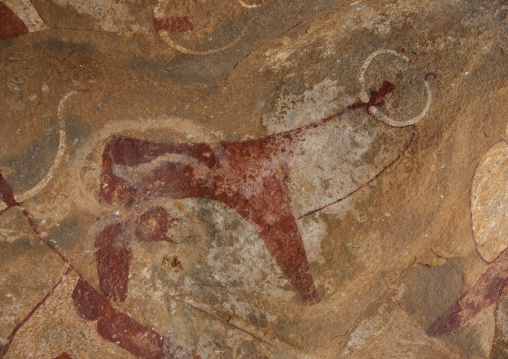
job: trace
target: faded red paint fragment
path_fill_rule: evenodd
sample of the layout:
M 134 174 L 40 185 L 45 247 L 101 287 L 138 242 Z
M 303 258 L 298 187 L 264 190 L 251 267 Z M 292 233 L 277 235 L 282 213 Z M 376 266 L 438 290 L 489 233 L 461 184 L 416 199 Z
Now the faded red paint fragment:
M 191 21 L 191 17 L 187 16 L 173 16 L 166 18 L 162 20 L 158 20 L 153 15 L 152 18 L 153 22 L 156 32 L 163 30 L 171 32 L 181 32 L 179 33 L 189 32 L 193 31 L 193 24 Z
M 176 243 L 167 236 L 167 233 L 173 225 L 173 223 L 178 221 L 178 219 L 172 218 L 166 210 L 162 207 L 157 207 L 152 208 L 147 211 L 136 221 L 135 236 L 135 240 L 142 242 L 156 242 L 165 241 L 173 243 Z
M 461 296 L 455 304 L 448 308 L 444 315 L 438 318 L 427 330 L 427 334 L 431 336 L 439 336 L 454 330 L 464 325 L 479 313 L 497 301 L 499 296 L 504 296 L 508 294 L 508 250 L 505 250 L 487 269 L 480 277 L 472 287 Z
M 66 353 L 63 353 L 58 356 L 53 359 L 72 359 L 72 356 Z
M 94 289 L 87 281 L 80 279 L 77 284 L 73 292 L 72 297 L 76 308 L 80 316 L 89 321 L 97 321 L 97 330 L 101 337 L 118 345 L 139 358 L 154 359 L 172 358 L 193 359 L 201 358 L 200 357 L 186 350 L 180 346 L 172 342 L 169 338 L 162 336 L 158 333 L 143 326 L 125 314 L 120 312 L 110 305 L 107 299 Z
M 205 198 L 221 201 L 236 211 L 258 231 L 271 255 L 304 300 L 309 304 L 317 303 L 320 299 L 312 277 L 303 242 L 291 209 L 291 200 L 287 183 L 289 175 L 289 164 L 298 143 L 309 129 L 317 127 L 349 111 L 363 107 L 382 106 L 386 95 L 394 91 L 395 86 L 386 80 L 380 89 L 372 92 L 368 103 L 357 102 L 336 114 L 304 127 L 263 138 L 243 141 L 226 141 L 215 143 L 199 143 L 189 144 L 157 143 L 119 136 L 112 137 L 108 142 L 103 153 L 102 180 L 100 198 L 107 204 L 127 207 L 160 197 L 173 199 L 194 198 Z M 126 276 L 125 263 L 98 260 L 100 283 L 112 283 L 122 289 L 122 296 L 116 296 L 123 300 L 126 290 L 124 279 L 120 279 L 111 268 L 118 266 L 122 268 L 122 278 Z M 114 166 L 127 166 L 132 169 L 142 164 L 149 164 L 159 156 L 177 155 L 181 160 L 165 160 L 141 174 L 135 182 L 130 183 L 128 179 L 114 175 Z M 120 262 L 122 255 L 114 259 L 118 249 L 111 247 L 110 259 Z M 96 242 L 108 241 L 101 233 Z
M 504 297 L 508 296 L 508 280 L 504 282 L 501 288 L 499 295 L 499 297 Z
M 97 321 L 97 331 L 103 338 L 116 344 L 140 358 L 155 359 L 168 359 L 172 358 L 193 359 L 202 359 L 198 355 L 191 352 L 174 343 L 167 337 L 162 336 L 158 333 L 143 326 L 125 314 L 113 308 L 109 301 L 80 276 L 79 280 L 71 295 L 76 309 L 80 316 L 89 321 Z M 153 207 L 140 216 L 139 220 L 135 222 L 134 226 L 141 227 L 140 231 L 144 233 L 146 241 L 155 241 L 162 238 L 161 231 L 169 228 L 174 221 L 165 210 L 160 207 Z M 67 260 L 57 249 L 42 238 L 35 222 L 27 210 L 23 208 L 23 213 L 35 234 L 47 245 L 61 257 L 70 267 L 45 296 L 36 304 L 25 318 L 16 326 L 7 339 L 7 343 L 0 346 L 0 358 L 4 357 L 19 330 L 43 304 L 69 273 L 74 270 Z M 11 186 L 0 173 L 0 195 L 3 201 L 9 206 L 20 205 L 15 201 Z M 114 241 L 120 232 L 115 225 L 109 230 L 105 230 L 106 236 L 105 242 Z M 57 359 L 72 358 L 68 353 L 62 353 Z M 158 223 L 153 223 L 154 218 Z
M 26 25 L 11 9 L 1 2 L 0 3 L 0 40 L 4 40 L 9 38 L 13 38 L 28 33 L 29 31 Z
M 0 197 L 3 202 L 7 205 L 7 208 L 18 205 L 20 204 L 15 200 L 12 187 L 5 179 L 2 173 L 0 171 Z

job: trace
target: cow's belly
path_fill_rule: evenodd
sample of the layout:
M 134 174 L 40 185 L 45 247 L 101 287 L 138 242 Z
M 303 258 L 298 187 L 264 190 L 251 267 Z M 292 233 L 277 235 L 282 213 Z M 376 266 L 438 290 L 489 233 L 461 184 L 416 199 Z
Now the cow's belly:
M 290 181 L 289 185 L 292 201 L 292 206 L 295 217 L 299 217 L 315 209 L 320 208 L 347 195 L 368 181 L 394 160 L 407 144 L 412 132 L 412 128 L 392 128 L 376 121 L 366 114 L 363 109 L 359 109 L 308 132 L 295 150 L 290 166 Z M 343 211 L 343 206 L 333 206 L 327 210 Z

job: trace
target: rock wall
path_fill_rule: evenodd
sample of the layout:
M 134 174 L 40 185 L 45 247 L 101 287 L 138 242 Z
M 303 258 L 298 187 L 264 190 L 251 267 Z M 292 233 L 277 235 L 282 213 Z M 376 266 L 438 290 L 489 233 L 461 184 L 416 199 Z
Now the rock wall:
M 393 1 L 281 0 L 238 1 L 0 0 L 0 201 L 0 358 L 507 358 L 508 352 L 508 8 L 504 1 Z

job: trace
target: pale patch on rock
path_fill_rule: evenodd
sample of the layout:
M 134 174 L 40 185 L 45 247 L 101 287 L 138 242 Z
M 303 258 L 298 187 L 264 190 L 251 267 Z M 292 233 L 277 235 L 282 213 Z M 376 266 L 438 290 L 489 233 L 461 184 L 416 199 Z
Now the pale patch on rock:
M 347 355 L 354 351 L 359 349 L 365 345 L 368 342 L 369 338 L 378 334 L 383 331 L 387 323 L 383 323 L 383 320 L 381 316 L 375 316 L 374 318 L 366 319 L 362 321 L 352 334 L 351 337 L 346 346 L 346 348 L 342 354 Z
M 277 316 L 273 315 L 271 315 L 271 314 L 267 312 L 266 314 L 265 312 L 266 316 L 268 322 L 273 322 L 277 321 Z
M 397 293 L 394 297 L 395 300 L 400 301 L 405 293 L 407 288 L 405 284 L 403 282 L 399 287 L 397 291 Z
M 290 94 L 281 97 L 276 100 L 273 113 L 263 117 L 262 122 L 270 134 L 278 133 L 302 126 L 319 120 L 323 118 L 337 107 L 337 97 L 344 92 L 344 88 L 337 85 L 337 81 L 329 79 L 325 79 L 317 84 L 311 89 L 306 91 L 300 95 Z
M 489 262 L 493 260 L 504 250 L 508 247 L 508 144 L 503 141 L 493 146 L 484 156 L 477 167 L 473 181 L 471 197 L 471 207 L 473 223 L 473 229 L 475 241 L 479 252 L 482 257 Z
M 325 259 L 323 255 L 321 244 L 322 240 L 327 236 L 328 231 L 328 227 L 326 223 L 318 217 L 307 221 L 305 226 L 299 224 L 299 230 L 302 236 L 308 259 L 310 263 L 315 262 L 321 264 L 325 263 Z
M 183 208 L 182 215 L 175 215 L 181 219 L 171 233 L 173 238 L 181 243 L 176 247 L 183 245 L 187 247 L 186 254 L 180 255 L 186 269 L 190 264 L 199 262 L 201 267 L 198 272 L 207 274 L 208 280 L 218 282 L 231 292 L 244 291 L 248 293 L 257 293 L 287 301 L 291 301 L 297 292 L 292 292 L 292 287 L 284 274 L 269 253 L 264 242 L 255 229 L 236 212 L 219 201 L 191 200 L 179 201 Z M 192 245 L 192 237 L 205 239 Z M 202 259 L 194 253 L 204 252 Z M 185 292 L 190 289 L 185 286 L 179 290 Z M 185 268 L 179 275 L 187 276 Z
M 20 226 L 19 220 L 11 215 L 5 215 L 2 217 L 2 221 L 0 221 L 0 243 L 3 242 L 13 243 L 14 242 L 30 236 L 28 230 Z
M 293 200 L 292 205 L 294 213 L 298 216 L 337 200 L 354 190 L 373 174 L 371 166 L 361 159 L 371 148 L 374 139 L 376 135 L 367 118 L 359 118 L 355 116 L 344 115 L 340 122 L 336 123 L 332 122 L 319 129 L 309 131 L 303 141 L 301 141 L 294 155 L 294 159 L 291 163 L 290 188 Z M 334 207 L 333 211 L 342 212 L 340 206 Z M 348 203 L 342 203 L 342 209 L 347 209 Z M 367 129 L 361 128 L 363 124 L 367 125 Z
M 496 309 L 496 327 L 497 331 L 501 334 L 502 339 L 506 342 L 508 342 L 508 312 L 506 307 L 506 303 L 504 301 L 500 301 L 497 306 Z
M 291 291 L 284 290 L 283 287 L 288 283 L 286 278 L 269 253 L 263 241 L 252 228 L 250 230 L 243 228 L 243 230 L 237 232 L 238 237 L 233 241 L 232 246 L 224 246 L 216 241 L 212 242 L 207 255 L 207 262 L 212 270 L 211 274 L 212 278 L 230 288 L 233 283 L 240 289 L 250 292 L 254 292 L 275 297 L 285 301 L 291 301 L 295 294 Z M 224 263 L 224 258 L 229 258 L 228 263 Z
M 129 24 L 133 19 L 126 4 L 108 0 L 53 0 L 57 5 L 64 6 L 68 5 L 74 8 L 79 14 L 87 14 L 97 21 L 98 25 L 105 31 L 116 31 L 120 30 L 118 26 L 120 24 Z
M 291 67 L 293 62 L 288 59 L 294 52 L 298 50 L 297 46 L 291 39 L 287 37 L 283 37 L 277 41 L 273 48 L 270 52 L 265 53 L 266 59 L 266 66 L 276 71 Z
M 383 11 L 379 12 L 372 10 L 367 13 L 368 20 L 365 23 L 365 27 L 381 35 L 387 35 L 392 31 L 392 27 L 400 22 L 400 18 L 404 18 L 408 22 L 412 22 L 411 16 L 417 14 L 420 10 L 419 8 L 420 4 L 412 4 L 411 2 L 399 1 L 384 5 L 383 7 Z

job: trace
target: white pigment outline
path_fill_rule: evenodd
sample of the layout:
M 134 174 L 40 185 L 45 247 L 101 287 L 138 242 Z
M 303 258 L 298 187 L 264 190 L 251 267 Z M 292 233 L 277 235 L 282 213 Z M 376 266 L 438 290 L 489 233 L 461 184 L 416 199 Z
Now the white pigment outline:
M 415 124 L 425 117 L 430 108 L 432 100 L 432 93 L 428 81 L 424 79 L 424 83 L 427 95 L 426 105 L 420 114 L 405 121 L 396 121 L 387 116 L 373 106 L 368 106 L 368 111 L 375 117 L 389 125 L 395 127 L 403 127 Z M 369 55 L 362 65 L 359 75 L 359 97 L 362 102 L 367 103 L 370 98 L 365 89 L 365 74 L 370 64 L 375 57 L 381 54 L 390 54 L 402 58 L 404 61 L 409 62 L 409 58 L 393 50 L 385 49 L 378 49 Z
M 229 43 L 221 47 L 213 49 L 201 51 L 188 49 L 173 42 L 168 31 L 163 30 L 158 32 L 159 35 L 164 42 L 172 48 L 182 53 L 194 55 L 209 55 L 224 51 L 232 47 L 238 43 L 244 36 L 247 30 L 251 24 L 256 18 L 256 16 L 250 19 L 236 39 Z M 162 9 L 161 2 L 164 0 L 158 0 L 155 7 L 153 11 L 153 15 L 157 20 L 161 20 L 159 18 L 162 14 Z M 257 6 L 251 6 L 247 4 L 243 5 L 241 0 L 239 3 L 239 5 L 250 8 Z
M 32 188 L 29 190 L 20 194 L 13 196 L 17 202 L 22 202 L 36 195 L 45 188 L 52 179 L 56 170 L 60 165 L 66 149 L 66 143 L 65 120 L 63 116 L 63 111 L 65 104 L 70 97 L 77 93 L 74 89 L 64 95 L 59 103 L 57 112 L 59 121 L 59 146 L 52 165 L 50 169 L 43 179 Z M 7 208 L 7 204 L 3 203 L 0 206 L 0 210 Z

